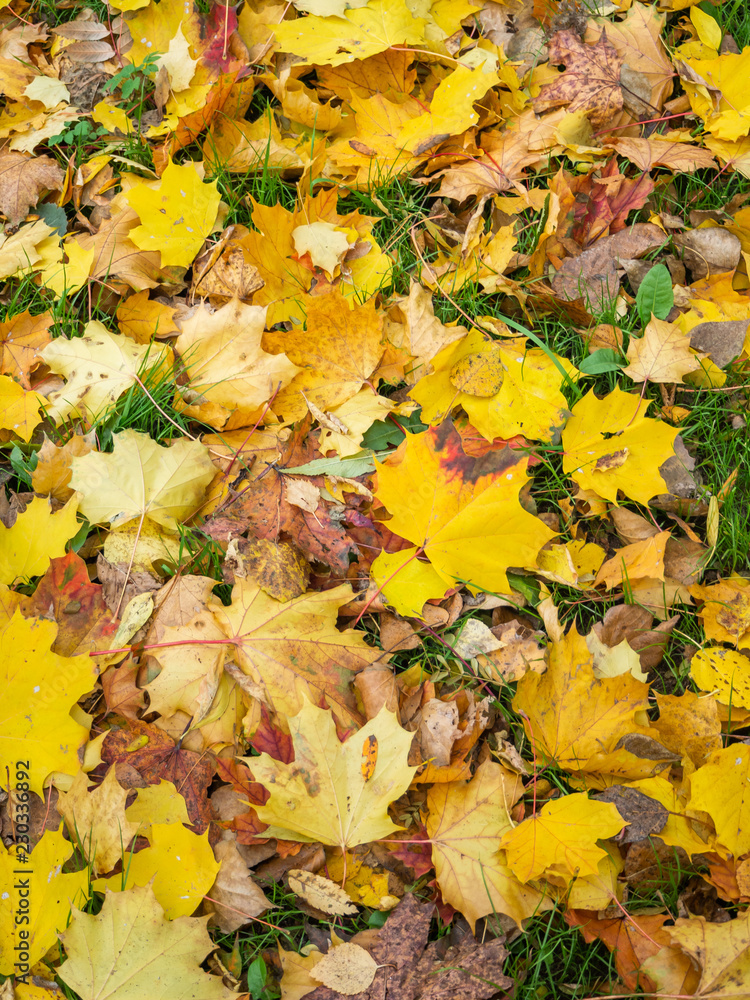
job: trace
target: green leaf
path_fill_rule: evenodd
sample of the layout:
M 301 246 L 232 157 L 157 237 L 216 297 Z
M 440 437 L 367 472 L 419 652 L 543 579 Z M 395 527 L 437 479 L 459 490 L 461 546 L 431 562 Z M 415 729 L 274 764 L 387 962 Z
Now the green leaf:
M 415 433 L 426 430 L 426 425 L 421 422 L 420 416 L 421 410 L 407 416 L 395 417 L 394 420 L 375 421 L 363 436 L 362 442 L 365 448 L 378 451 L 397 446 L 405 438 L 405 432 Z
M 353 478 L 374 471 L 375 467 L 375 458 L 380 459 L 386 456 L 388 452 L 375 453 L 371 452 L 364 452 L 358 455 L 343 459 L 339 458 L 325 458 L 314 460 L 306 465 L 290 468 L 278 469 L 283 473 L 288 474 L 313 476 L 318 475 L 334 475 L 346 478 Z
M 61 236 L 65 235 L 67 231 L 67 219 L 65 209 L 52 203 L 44 203 L 36 206 L 36 213 Z
M 579 366 L 579 370 L 585 374 L 590 375 L 596 375 L 608 372 L 617 371 L 622 367 L 623 361 L 620 354 L 613 349 L 599 349 L 592 354 L 586 357 Z
M 267 975 L 267 970 L 266 965 L 262 957 L 258 957 L 252 962 L 247 971 L 247 979 L 248 991 L 254 1000 L 258 1000 L 263 992 L 265 986 Z
M 641 324 L 645 326 L 650 321 L 652 313 L 657 319 L 665 319 L 674 305 L 674 297 L 671 276 L 666 266 L 662 264 L 656 264 L 647 274 L 639 286 L 636 296 L 636 306 Z

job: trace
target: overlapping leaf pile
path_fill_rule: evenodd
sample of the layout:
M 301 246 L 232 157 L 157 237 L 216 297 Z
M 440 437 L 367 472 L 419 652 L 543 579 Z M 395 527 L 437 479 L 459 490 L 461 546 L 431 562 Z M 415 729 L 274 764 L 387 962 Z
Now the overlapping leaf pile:
M 18 974 L 17 997 L 40 996 L 54 975 L 80 997 L 142 998 L 159 978 L 162 996 L 229 997 L 243 988 L 215 956 L 205 922 L 228 934 L 258 918 L 273 923 L 273 886 L 288 885 L 310 917 L 337 922 L 327 938 L 264 956 L 286 997 L 493 997 L 510 989 L 504 941 L 553 909 L 614 952 L 617 973 L 603 991 L 745 997 L 750 969 L 750 752 L 741 731 L 750 721 L 750 578 L 724 573 L 714 557 L 723 505 L 736 487 L 736 474 L 710 491 L 695 476 L 695 446 L 679 434 L 697 390 L 739 386 L 750 355 L 749 209 L 739 197 L 722 212 L 660 212 L 656 196 L 674 173 L 750 175 L 749 55 L 689 0 L 599 2 L 597 9 L 494 0 L 247 0 L 237 8 L 178 0 L 113 0 L 108 7 L 58 3 L 59 24 L 42 8 L 0 0 L 0 126 L 1 430 L 7 469 L 0 518 L 1 766 L 22 776 L 3 799 L 3 886 L 30 870 L 28 922 L 1 911 L 0 974 Z M 663 658 L 679 661 L 684 615 L 699 616 L 703 639 L 685 651 L 685 689 L 670 686 Z M 629 902 L 694 873 L 700 890 L 645 912 Z M 566 357 L 536 332 L 540 316 L 563 317 L 573 339 Z M 424 211 L 390 219 L 395 189 L 423 198 Z M 435 940 L 434 915 L 477 933 Z M 29 954 L 30 975 L 16 965 L 19 941 Z M 408 274 L 394 246 L 409 246 Z

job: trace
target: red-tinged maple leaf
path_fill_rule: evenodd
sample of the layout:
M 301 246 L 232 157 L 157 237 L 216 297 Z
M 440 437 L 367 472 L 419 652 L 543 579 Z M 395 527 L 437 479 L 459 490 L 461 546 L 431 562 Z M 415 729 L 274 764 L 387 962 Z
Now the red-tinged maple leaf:
M 213 776 L 212 763 L 206 756 L 184 749 L 162 730 L 153 725 L 137 720 L 129 720 L 127 727 L 109 731 L 102 745 L 102 759 L 106 764 L 118 764 L 118 780 L 123 787 L 138 787 L 144 779 L 149 785 L 158 784 L 163 778 L 172 782 L 185 800 L 189 816 L 195 832 L 201 834 L 207 829 L 211 819 L 211 811 L 206 793 Z
M 51 618 L 58 624 L 58 633 L 51 650 L 61 655 L 71 656 L 108 649 L 112 644 L 118 624 L 107 607 L 103 595 L 103 587 L 91 583 L 85 562 L 74 552 L 70 552 L 59 558 L 53 559 L 32 596 L 24 599 L 21 605 L 21 612 L 27 617 Z
M 424 826 L 420 823 L 415 829 L 414 825 L 401 833 L 396 833 L 389 839 L 388 848 L 390 853 L 413 871 L 416 879 L 420 878 L 433 869 L 432 853 L 432 843 Z M 396 845 L 394 841 L 404 841 Z
M 640 915 L 632 918 L 628 915 L 599 919 L 595 911 L 581 910 L 568 910 L 565 914 L 565 919 L 569 926 L 579 928 L 588 944 L 599 938 L 614 955 L 617 972 L 628 989 L 635 990 L 639 988 L 646 991 L 655 989 L 653 982 L 639 970 L 643 961 L 671 943 L 670 937 L 661 927 L 670 916 L 666 914 Z M 687 956 L 683 956 L 688 964 Z
M 268 824 L 262 822 L 253 807 L 265 805 L 271 795 L 261 784 L 253 780 L 250 769 L 233 758 L 218 758 L 216 762 L 216 775 L 229 785 L 241 802 L 250 806 L 247 811 L 225 818 L 222 814 L 220 802 L 218 807 L 220 826 L 236 831 L 238 844 L 257 844 L 259 837 L 262 843 L 268 838 L 263 838 L 263 831 L 267 829 Z
M 266 707 L 262 704 L 260 708 L 261 721 L 249 741 L 253 749 L 259 753 L 266 753 L 275 759 L 285 763 L 290 763 L 294 758 L 294 750 L 291 735 L 275 726 Z
M 615 48 L 608 40 L 604 30 L 595 45 L 585 45 L 572 30 L 556 32 L 549 44 L 549 65 L 565 64 L 567 70 L 555 82 L 545 85 L 533 103 L 538 112 L 568 104 L 568 112 L 583 112 L 595 130 L 605 127 L 623 109 L 623 95 L 620 83 L 620 71 L 623 61 Z
M 602 237 L 618 232 L 625 227 L 629 212 L 641 209 L 656 186 L 645 172 L 632 179 L 620 173 L 616 158 L 612 158 L 603 169 L 597 168 L 584 176 L 574 176 L 561 169 L 550 183 L 550 187 L 560 198 L 559 226 L 557 232 L 557 238 L 569 237 L 585 249 Z

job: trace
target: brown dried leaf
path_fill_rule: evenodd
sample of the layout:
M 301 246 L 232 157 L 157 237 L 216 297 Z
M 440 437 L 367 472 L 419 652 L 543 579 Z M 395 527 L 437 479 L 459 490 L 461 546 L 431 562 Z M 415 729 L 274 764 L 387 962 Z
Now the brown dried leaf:
M 551 65 L 566 64 L 566 71 L 557 81 L 544 86 L 535 101 L 535 110 L 542 111 L 568 104 L 569 113 L 580 111 L 585 113 L 594 129 L 602 129 L 623 109 L 623 94 L 620 82 L 620 73 L 623 61 L 607 38 L 604 30 L 595 45 L 585 45 L 573 31 L 566 30 L 555 33 L 549 44 L 549 61 Z
M 56 191 L 62 188 L 64 175 L 62 170 L 55 160 L 48 156 L 34 157 L 23 153 L 10 151 L 0 154 L 0 211 L 8 219 L 10 226 L 16 226 L 25 218 L 31 208 L 37 204 L 43 194 L 52 191 Z

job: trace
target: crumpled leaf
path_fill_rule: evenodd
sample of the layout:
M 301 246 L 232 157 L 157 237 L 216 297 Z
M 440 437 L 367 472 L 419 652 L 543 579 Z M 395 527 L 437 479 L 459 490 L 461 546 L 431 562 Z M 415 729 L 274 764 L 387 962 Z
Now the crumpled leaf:
M 16 226 L 25 218 L 31 207 L 36 205 L 43 193 L 61 189 L 63 182 L 63 172 L 55 160 L 48 156 L 28 156 L 22 153 L 9 151 L 0 154 L 0 211 L 7 219 L 11 226 Z

